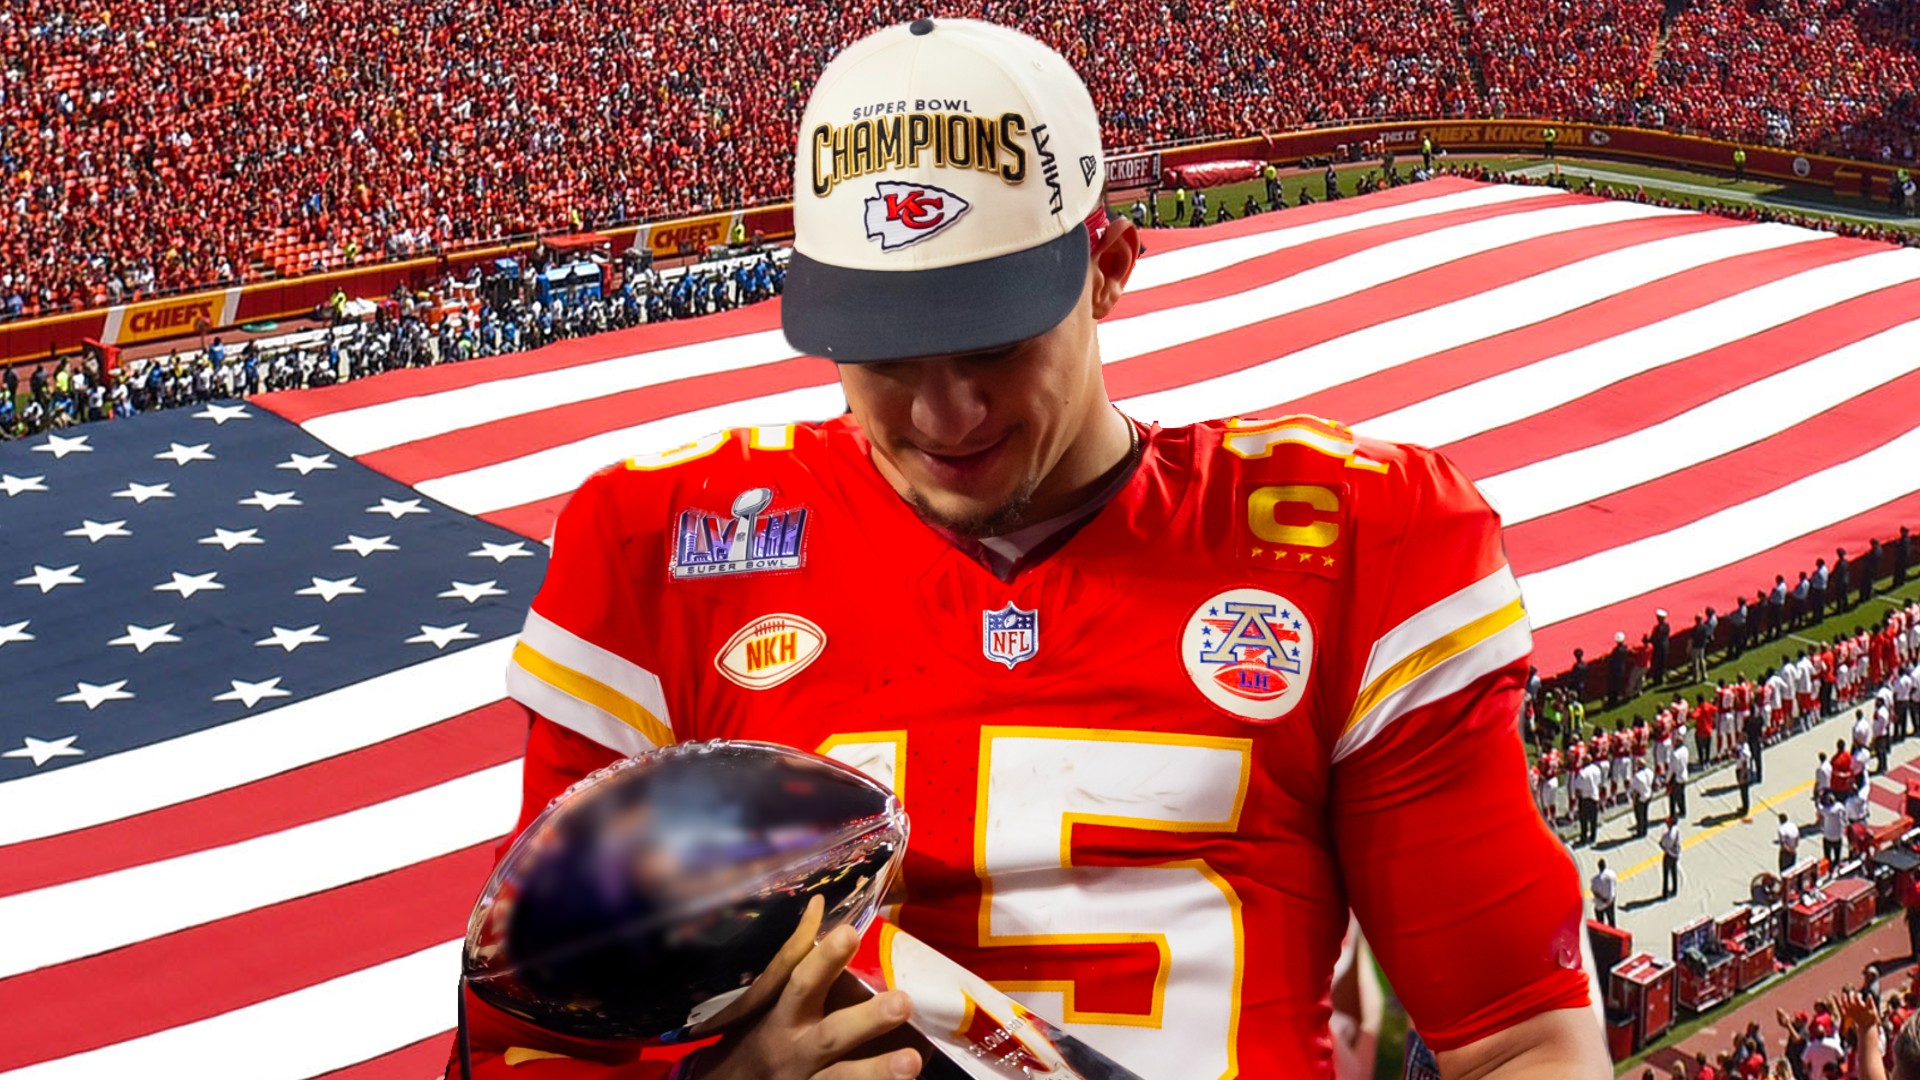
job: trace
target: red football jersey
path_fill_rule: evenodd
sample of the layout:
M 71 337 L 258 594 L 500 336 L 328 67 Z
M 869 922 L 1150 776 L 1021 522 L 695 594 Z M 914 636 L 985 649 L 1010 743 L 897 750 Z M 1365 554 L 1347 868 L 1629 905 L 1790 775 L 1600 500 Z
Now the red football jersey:
M 539 714 L 529 741 L 523 821 L 590 768 L 673 740 L 768 739 L 832 755 L 895 787 L 913 820 L 897 923 L 1150 1080 L 1330 1076 L 1329 983 L 1351 906 L 1419 1029 L 1438 1049 L 1460 1046 L 1544 1010 L 1585 1004 L 1579 885 L 1569 856 L 1538 820 L 1516 725 L 1530 651 L 1529 626 L 1493 513 L 1464 476 L 1434 452 L 1357 438 L 1337 424 L 1297 417 L 1143 430 L 1142 460 L 1122 490 L 1063 545 L 1003 581 L 925 525 L 870 464 L 866 440 L 851 420 L 735 431 L 598 472 L 574 495 L 557 523 L 550 566 L 508 673 L 510 693 Z

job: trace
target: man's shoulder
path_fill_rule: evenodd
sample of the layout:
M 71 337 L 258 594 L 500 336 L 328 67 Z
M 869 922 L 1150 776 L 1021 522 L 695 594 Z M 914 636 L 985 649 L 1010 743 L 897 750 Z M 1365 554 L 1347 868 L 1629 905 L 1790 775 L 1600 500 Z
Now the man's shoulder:
M 622 517 L 696 499 L 702 506 L 713 502 L 722 513 L 734 511 L 733 499 L 776 501 L 803 495 L 802 489 L 813 486 L 812 477 L 861 462 L 842 446 L 857 436 L 845 418 L 823 422 L 731 428 L 709 433 L 667 449 L 645 451 L 596 469 L 577 489 L 569 505 Z

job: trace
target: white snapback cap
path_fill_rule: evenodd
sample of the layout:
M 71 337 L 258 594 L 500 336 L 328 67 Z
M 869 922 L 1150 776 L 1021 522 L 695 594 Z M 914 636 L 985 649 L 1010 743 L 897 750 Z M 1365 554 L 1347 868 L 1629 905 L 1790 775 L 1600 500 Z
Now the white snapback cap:
M 876 32 L 844 49 L 821 74 L 802 116 L 795 163 L 794 248 L 781 303 L 783 331 L 795 350 L 841 362 L 877 361 L 986 350 L 1036 336 L 1059 324 L 1081 296 L 1092 242 L 1088 224 L 1104 229 L 1104 169 L 1098 115 L 1083 82 L 1061 55 L 1025 34 L 990 23 L 963 19 L 921 19 Z

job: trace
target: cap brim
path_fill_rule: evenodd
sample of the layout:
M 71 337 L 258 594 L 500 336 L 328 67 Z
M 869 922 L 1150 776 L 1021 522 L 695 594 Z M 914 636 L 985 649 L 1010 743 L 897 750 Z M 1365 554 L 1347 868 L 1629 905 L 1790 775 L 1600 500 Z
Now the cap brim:
M 990 350 L 1052 330 L 1071 311 L 1084 289 L 1090 244 L 1084 222 L 1051 242 L 1006 255 L 950 267 L 894 271 L 850 269 L 816 261 L 795 250 L 788 267 L 781 299 L 782 327 L 789 344 L 799 352 L 847 364 Z

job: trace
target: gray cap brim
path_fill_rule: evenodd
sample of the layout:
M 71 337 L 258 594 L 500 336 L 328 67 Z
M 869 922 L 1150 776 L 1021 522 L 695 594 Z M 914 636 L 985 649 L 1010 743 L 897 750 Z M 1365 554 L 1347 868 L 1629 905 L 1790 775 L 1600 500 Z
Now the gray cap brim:
M 788 267 L 781 300 L 782 329 L 795 351 L 844 363 L 859 363 L 989 350 L 1036 336 L 1054 328 L 1072 310 L 1084 288 L 1090 245 L 1084 222 L 1057 239 L 1032 248 L 976 262 L 933 269 L 886 271 L 848 269 L 816 261 L 795 250 Z

